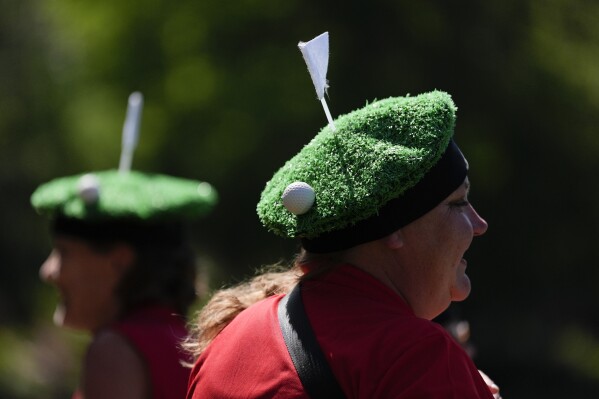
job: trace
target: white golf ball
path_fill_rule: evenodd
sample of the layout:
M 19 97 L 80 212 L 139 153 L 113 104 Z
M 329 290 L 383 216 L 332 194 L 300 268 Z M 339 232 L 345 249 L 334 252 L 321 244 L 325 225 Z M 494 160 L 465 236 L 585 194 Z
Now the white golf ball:
M 287 210 L 296 215 L 300 215 L 309 211 L 314 203 L 315 199 L 315 191 L 310 185 L 304 182 L 294 182 L 287 186 L 282 195 L 282 201 Z
M 100 184 L 98 179 L 95 175 L 91 174 L 86 174 L 81 177 L 78 182 L 77 187 L 79 196 L 86 204 L 90 205 L 95 203 L 98 201 L 100 193 Z

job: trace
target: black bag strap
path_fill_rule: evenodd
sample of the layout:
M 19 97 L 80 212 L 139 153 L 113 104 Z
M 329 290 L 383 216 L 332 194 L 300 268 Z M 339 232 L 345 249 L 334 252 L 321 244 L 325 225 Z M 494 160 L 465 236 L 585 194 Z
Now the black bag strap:
M 341 399 L 345 396 L 331 370 L 311 328 L 309 321 L 305 312 L 301 296 L 300 284 L 296 284 L 292 291 L 282 298 L 278 306 L 278 317 L 280 326 L 287 348 L 304 389 L 312 399 Z

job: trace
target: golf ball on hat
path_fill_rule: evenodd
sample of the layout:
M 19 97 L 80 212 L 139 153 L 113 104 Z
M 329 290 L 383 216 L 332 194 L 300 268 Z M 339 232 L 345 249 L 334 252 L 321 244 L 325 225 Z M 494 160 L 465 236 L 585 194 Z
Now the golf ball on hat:
M 98 179 L 95 175 L 91 174 L 87 174 L 82 176 L 79 180 L 77 185 L 79 197 L 88 205 L 96 203 L 98 201 L 100 192 L 100 184 Z
M 300 215 L 309 211 L 314 203 L 315 199 L 315 193 L 313 188 L 308 184 L 304 182 L 294 182 L 287 186 L 282 195 L 282 201 L 287 210 L 296 215 Z

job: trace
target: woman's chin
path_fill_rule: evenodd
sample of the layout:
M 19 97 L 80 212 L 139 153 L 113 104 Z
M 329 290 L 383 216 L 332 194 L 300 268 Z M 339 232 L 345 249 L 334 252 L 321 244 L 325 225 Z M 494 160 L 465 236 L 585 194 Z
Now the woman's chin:
M 456 283 L 451 290 L 451 297 L 453 302 L 459 302 L 465 300 L 469 295 L 471 291 L 471 283 L 469 278 L 465 273 L 459 277 Z

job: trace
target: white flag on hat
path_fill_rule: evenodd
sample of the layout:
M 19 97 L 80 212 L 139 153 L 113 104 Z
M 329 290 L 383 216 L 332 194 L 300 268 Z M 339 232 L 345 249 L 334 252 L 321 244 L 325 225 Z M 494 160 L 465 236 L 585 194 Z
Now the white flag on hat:
M 299 42 L 298 46 L 306 63 L 312 80 L 316 90 L 317 96 L 323 106 L 327 119 L 332 129 L 336 130 L 328 107 L 324 98 L 325 92 L 328 87 L 326 76 L 328 67 L 329 51 L 329 37 L 327 31 L 307 42 Z
M 139 92 L 134 92 L 129 96 L 128 105 L 125 122 L 123 127 L 122 140 L 122 148 L 119 169 L 120 172 L 127 172 L 130 170 L 134 151 L 138 143 L 140 120 L 143 107 L 143 95 Z

